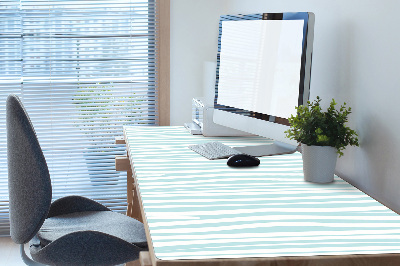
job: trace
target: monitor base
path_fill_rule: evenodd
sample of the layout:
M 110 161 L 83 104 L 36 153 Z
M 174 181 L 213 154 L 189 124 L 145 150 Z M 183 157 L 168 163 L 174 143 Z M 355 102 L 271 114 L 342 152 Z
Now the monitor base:
M 235 149 L 243 153 L 253 156 L 258 157 L 265 156 L 269 156 L 286 154 L 290 154 L 296 152 L 298 149 L 298 147 L 281 142 L 277 141 L 276 140 L 273 144 L 265 145 L 250 146 L 238 147 L 232 147 Z

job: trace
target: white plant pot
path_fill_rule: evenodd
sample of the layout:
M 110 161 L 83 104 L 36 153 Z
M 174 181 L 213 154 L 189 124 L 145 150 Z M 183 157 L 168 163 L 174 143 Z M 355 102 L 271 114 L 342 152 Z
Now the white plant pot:
M 305 181 L 317 183 L 328 183 L 333 182 L 334 178 L 334 173 L 338 156 L 336 148 L 329 146 L 309 146 L 302 143 L 302 149 L 303 167 L 304 177 Z

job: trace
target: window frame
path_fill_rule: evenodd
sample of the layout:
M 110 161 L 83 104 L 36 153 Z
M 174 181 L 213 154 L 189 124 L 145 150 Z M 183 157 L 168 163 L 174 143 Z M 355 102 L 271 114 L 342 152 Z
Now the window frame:
M 157 12 L 156 12 L 159 25 L 157 37 L 158 39 L 157 41 L 159 54 L 158 57 L 158 84 L 157 88 L 158 94 L 159 126 L 170 126 L 170 0 L 155 0 L 156 4 Z

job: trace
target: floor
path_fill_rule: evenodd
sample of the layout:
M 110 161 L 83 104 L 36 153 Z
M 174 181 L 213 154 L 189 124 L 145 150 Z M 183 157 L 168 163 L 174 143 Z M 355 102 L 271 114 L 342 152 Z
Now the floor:
M 25 266 L 25 264 L 22 260 L 21 256 L 20 255 L 20 246 L 16 244 L 12 241 L 10 237 L 0 237 L 0 266 Z M 140 266 L 140 264 L 138 260 L 125 264 L 127 266 Z M 29 255 L 29 250 L 28 245 L 25 245 L 25 253 Z
M 7 237 L 0 237 L 0 266 L 21 266 L 25 265 L 21 258 L 20 253 L 20 246 L 12 242 L 11 238 Z

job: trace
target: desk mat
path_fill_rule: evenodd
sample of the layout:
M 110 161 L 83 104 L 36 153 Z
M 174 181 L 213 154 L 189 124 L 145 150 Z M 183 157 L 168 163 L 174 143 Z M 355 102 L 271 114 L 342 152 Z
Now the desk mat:
M 272 143 L 268 140 L 257 137 L 246 137 L 206 138 L 202 136 L 192 136 L 182 127 L 126 127 L 125 132 L 130 155 L 135 171 L 156 257 L 161 260 L 262 257 L 333 255 L 400 253 L 400 216 L 362 192 L 336 176 L 332 184 L 314 184 L 303 181 L 302 160 L 300 153 L 267 157 L 262 157 L 260 167 L 235 169 L 227 166 L 225 160 L 208 160 L 187 148 L 188 145 L 212 141 L 219 141 L 231 146 Z

